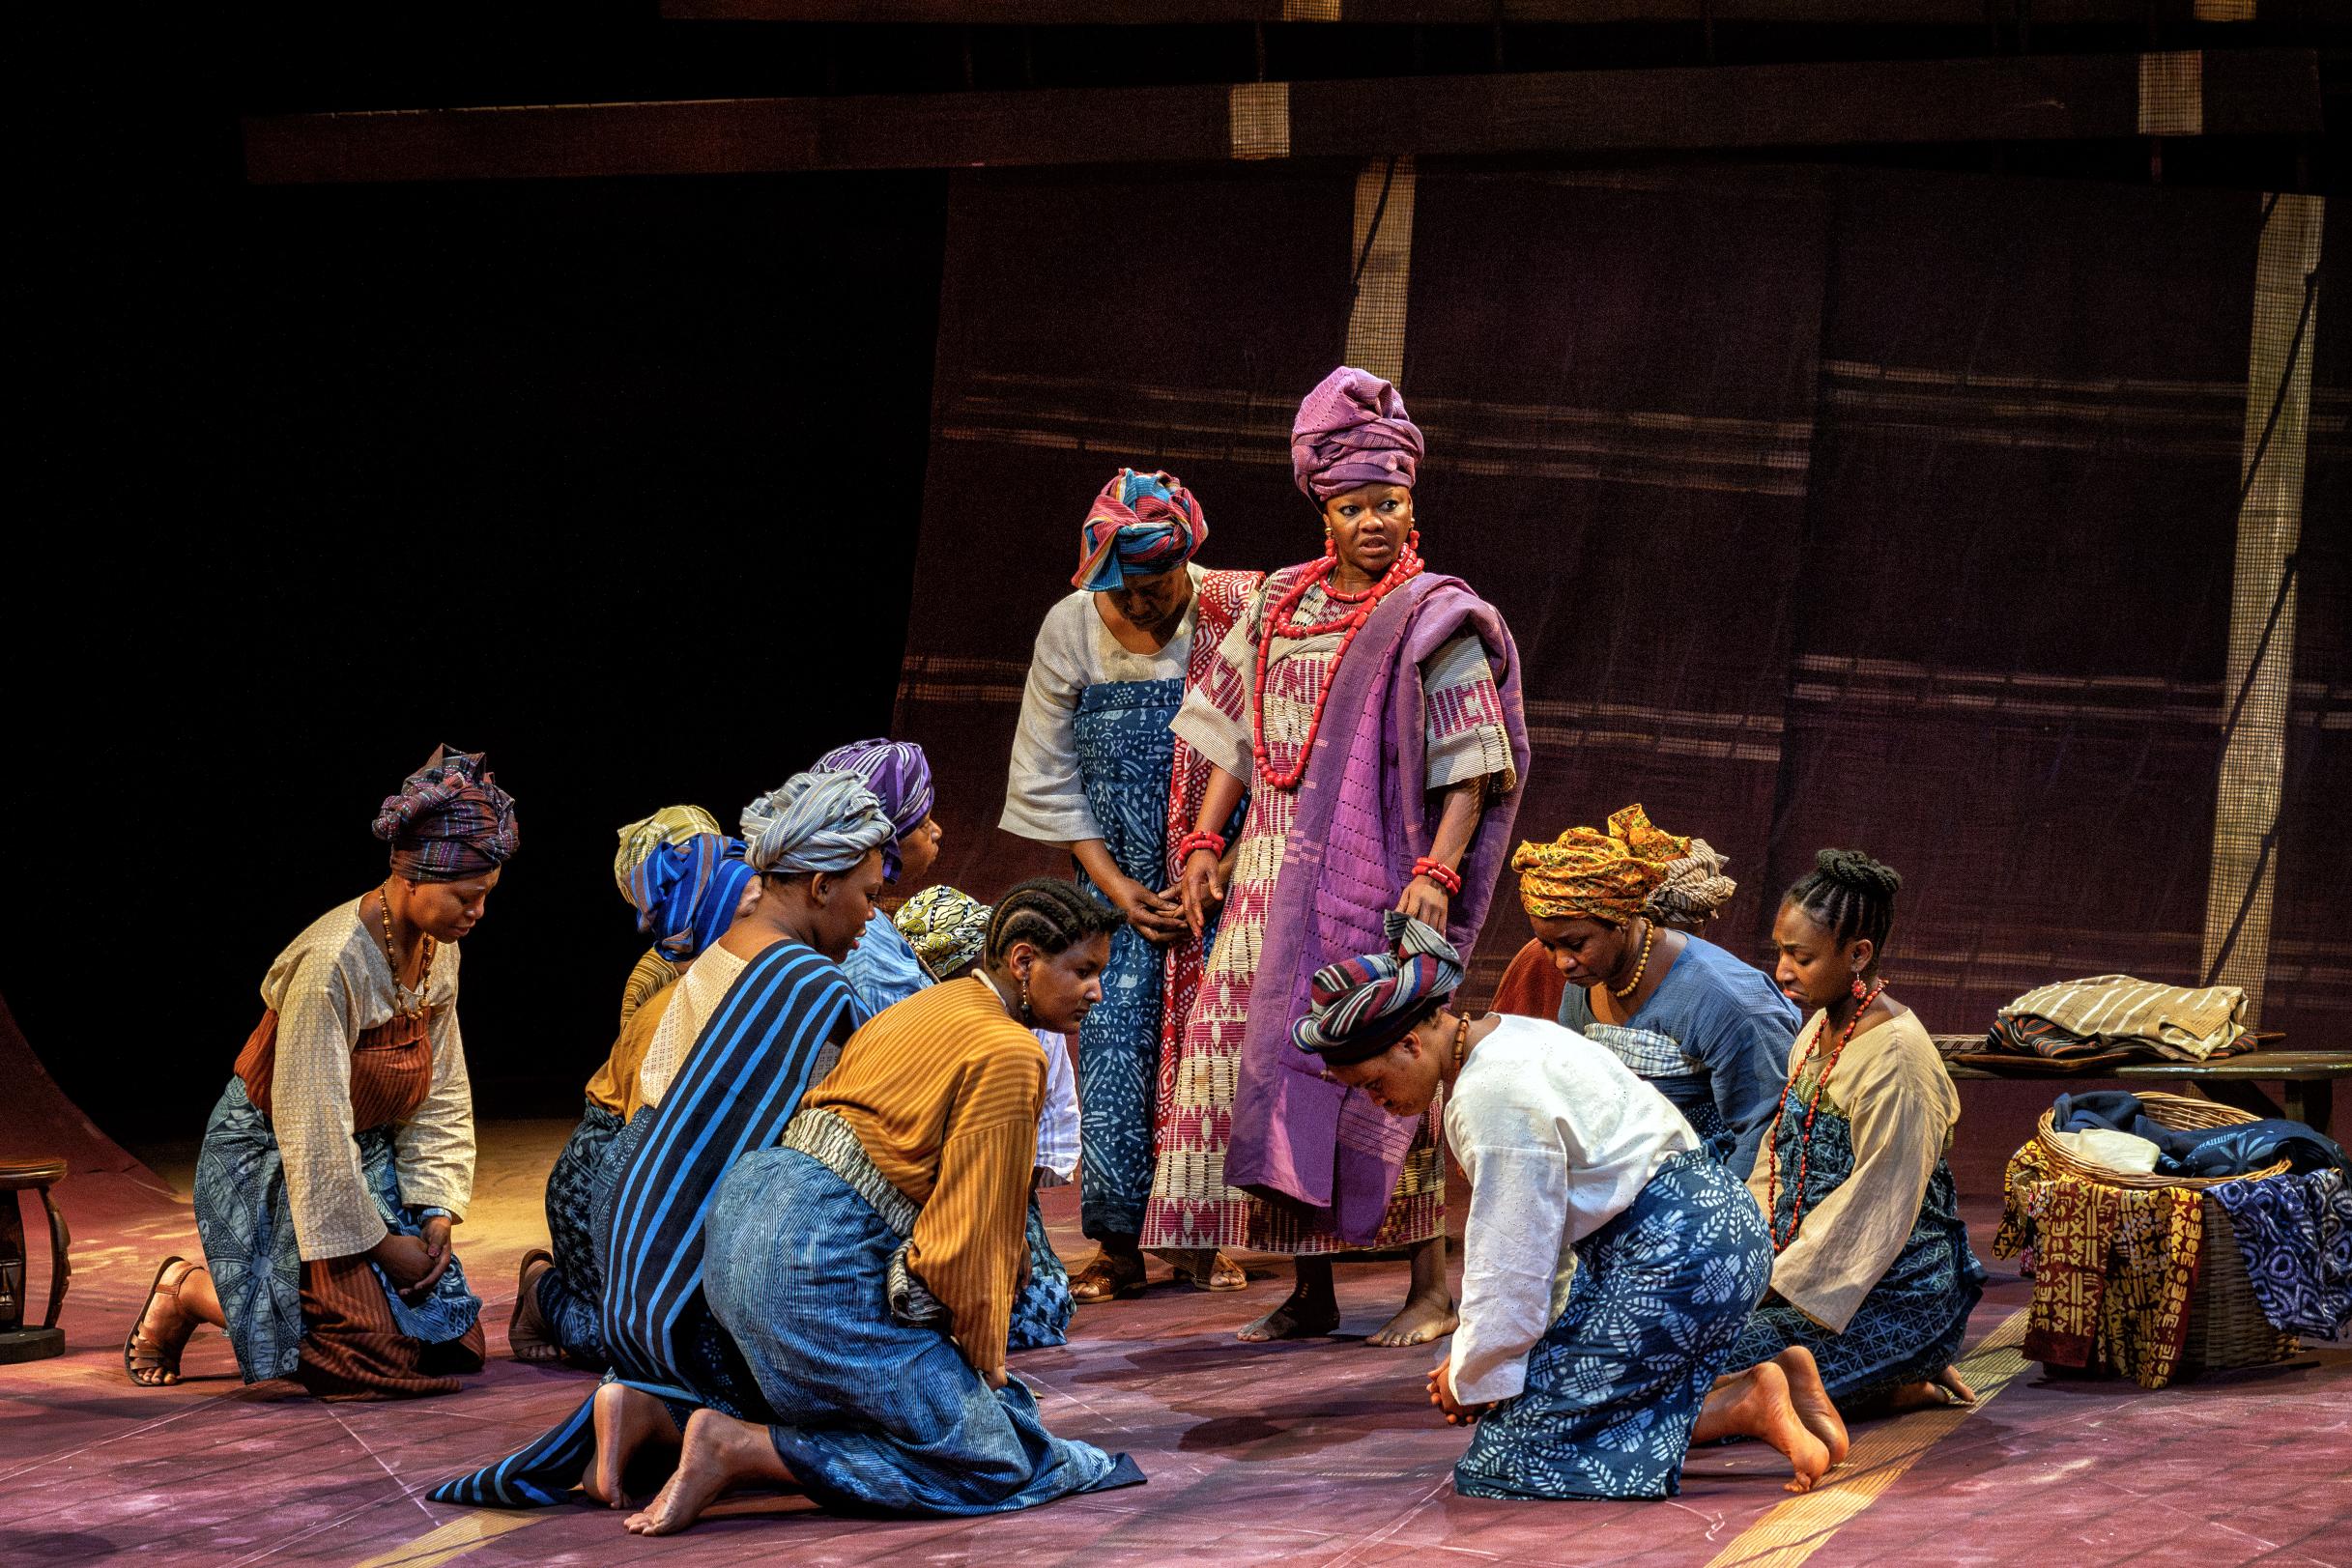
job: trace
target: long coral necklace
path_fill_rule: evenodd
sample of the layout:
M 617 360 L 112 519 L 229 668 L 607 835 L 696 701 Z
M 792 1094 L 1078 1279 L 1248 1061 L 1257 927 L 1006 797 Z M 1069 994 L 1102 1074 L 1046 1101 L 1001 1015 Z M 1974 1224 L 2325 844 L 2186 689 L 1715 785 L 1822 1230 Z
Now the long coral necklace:
M 1329 668 L 1334 673 L 1357 635 L 1387 594 L 1424 569 L 1418 549 L 1418 530 L 1412 531 L 1389 571 L 1366 590 L 1350 596 L 1326 586 L 1327 599 L 1348 608 L 1325 620 L 1302 623 L 1296 615 L 1306 593 L 1330 577 L 1338 563 L 1334 555 L 1309 564 L 1267 614 L 1259 636 L 1252 692 L 1252 749 L 1258 776 L 1266 785 L 1283 791 L 1296 790 L 1308 764 L 1334 681 L 1329 674 L 1323 682 L 1293 767 L 1278 772 L 1272 767 L 1265 733 L 1265 691 L 1274 641 L 1278 638 L 1299 641 L 1341 632 L 1341 640 Z
M 1764 1144 L 1764 1155 L 1773 1159 L 1767 1178 L 1766 1210 L 1774 1254 L 1782 1252 L 1796 1237 L 1805 1204 L 1812 1130 L 1828 1079 L 1863 1016 L 1886 986 L 1882 979 L 1863 996 L 1838 1041 L 1819 1070 L 1808 1103 L 1801 1136 L 1797 1176 L 1787 1235 L 1783 1236 L 1778 1218 L 1777 1204 L 1779 1163 L 1775 1147 L 1780 1115 L 1778 1110 Z

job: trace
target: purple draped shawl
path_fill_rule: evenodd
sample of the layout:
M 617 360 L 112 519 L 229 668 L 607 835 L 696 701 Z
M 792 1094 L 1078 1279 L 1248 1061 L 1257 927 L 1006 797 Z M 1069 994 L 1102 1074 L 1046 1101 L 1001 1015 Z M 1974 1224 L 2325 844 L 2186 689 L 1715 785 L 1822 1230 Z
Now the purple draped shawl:
M 1310 976 L 1327 963 L 1384 948 L 1383 914 L 1394 905 L 1437 825 L 1426 780 L 1422 666 L 1466 629 L 1479 636 L 1493 668 L 1516 779 L 1513 790 L 1488 800 L 1461 868 L 1462 893 L 1451 901 L 1446 935 L 1468 961 L 1504 866 L 1530 759 L 1515 645 L 1500 614 L 1457 578 L 1422 573 L 1391 593 L 1368 619 L 1335 671 L 1305 775 L 1262 941 L 1241 1057 L 1225 1180 L 1262 1198 L 1305 1206 L 1315 1225 L 1354 1243 L 1369 1242 L 1379 1230 L 1420 1119 L 1391 1117 L 1362 1093 L 1322 1079 L 1323 1063 L 1290 1041 L 1291 1022 L 1306 1010 Z

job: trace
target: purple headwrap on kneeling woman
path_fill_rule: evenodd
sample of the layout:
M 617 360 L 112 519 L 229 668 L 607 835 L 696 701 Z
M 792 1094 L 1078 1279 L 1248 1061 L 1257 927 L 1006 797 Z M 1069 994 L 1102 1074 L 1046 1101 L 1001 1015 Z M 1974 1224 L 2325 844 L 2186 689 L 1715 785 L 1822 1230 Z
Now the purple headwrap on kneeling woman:
M 876 738 L 849 743 L 827 753 L 813 765 L 813 771 L 851 772 L 864 780 L 890 819 L 894 839 L 882 848 L 886 880 L 896 882 L 901 869 L 897 843 L 928 820 L 936 799 L 931 767 L 920 745 Z
M 1412 487 L 1424 447 L 1421 432 L 1408 416 L 1401 396 L 1391 383 L 1361 369 L 1341 365 L 1305 396 L 1295 419 L 1291 442 L 1295 476 L 1300 489 L 1318 503 L 1366 484 L 1385 483 Z
M 444 745 L 391 796 L 386 798 L 372 826 L 375 837 L 391 844 L 390 869 L 394 874 L 417 881 L 451 881 L 481 875 L 501 866 L 517 850 L 519 836 L 513 798 L 496 785 L 482 755 L 452 752 Z

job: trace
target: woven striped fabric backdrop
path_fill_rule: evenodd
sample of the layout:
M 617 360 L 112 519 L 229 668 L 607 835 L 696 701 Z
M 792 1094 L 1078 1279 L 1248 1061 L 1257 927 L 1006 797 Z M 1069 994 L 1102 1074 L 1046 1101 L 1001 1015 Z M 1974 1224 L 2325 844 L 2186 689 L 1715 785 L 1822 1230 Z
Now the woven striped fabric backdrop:
M 2327 213 L 2295 455 L 2307 470 L 2278 796 L 2219 799 L 2232 622 L 2249 614 L 2234 580 L 2251 384 L 2261 366 L 2255 271 L 2269 204 L 2256 195 L 1826 169 L 1547 171 L 1412 161 L 1248 165 L 1203 173 L 972 174 L 959 178 L 951 211 L 926 501 L 896 731 L 932 749 L 947 840 L 937 875 L 985 895 L 1059 858 L 995 831 L 1021 681 L 1038 618 L 1066 588 L 1085 503 L 1116 466 L 1171 469 L 1204 500 L 1208 566 L 1270 568 L 1315 553 L 1320 530 L 1290 478 L 1286 431 L 1297 398 L 1347 352 L 1391 357 L 1430 449 L 1416 499 L 1431 565 L 1463 576 L 1506 613 L 1524 657 L 1535 756 L 1521 831 L 1548 835 L 1639 800 L 1665 828 L 1709 839 L 1742 885 L 1714 936 L 1761 960 L 1776 894 L 1826 844 L 1863 846 L 1905 872 L 1892 979 L 1937 1032 L 1983 1029 L 1999 1004 L 2050 980 L 2119 970 L 2178 984 L 2204 978 L 2218 809 L 2272 837 L 2261 1023 L 2316 1045 L 2352 1035 L 2352 861 L 2341 804 L 2352 782 L 2352 599 L 2346 570 L 2352 378 L 2326 282 L 2345 274 L 2341 213 Z M 1477 955 L 1474 985 L 1488 986 L 1526 933 L 1507 898 Z

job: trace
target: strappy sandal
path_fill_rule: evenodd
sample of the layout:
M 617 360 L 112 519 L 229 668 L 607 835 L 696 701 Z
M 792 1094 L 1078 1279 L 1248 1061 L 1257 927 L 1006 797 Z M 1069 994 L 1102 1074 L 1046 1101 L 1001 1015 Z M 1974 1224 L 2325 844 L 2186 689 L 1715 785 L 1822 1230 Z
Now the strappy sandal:
M 1175 1277 L 1200 1291 L 1217 1293 L 1246 1290 L 1249 1284 L 1246 1270 L 1220 1250 L 1200 1249 L 1167 1255 Z M 1197 1268 L 1197 1261 L 1205 1256 L 1210 1260 L 1205 1273 Z
M 518 1294 L 508 1328 L 509 1350 L 515 1359 L 531 1364 L 539 1364 L 560 1358 L 563 1348 L 545 1334 L 546 1324 L 537 1311 L 535 1285 L 531 1270 L 533 1264 L 542 1262 L 552 1268 L 554 1261 L 550 1250 L 533 1247 L 523 1256 L 518 1274 Z M 535 1351 L 544 1351 L 546 1354 L 531 1354 Z
M 136 1386 L 147 1388 L 175 1385 L 180 1380 L 180 1358 L 194 1328 L 176 1346 L 167 1348 L 159 1342 L 146 1337 L 141 1331 L 158 1297 L 169 1297 L 177 1308 L 179 1290 L 188 1276 L 204 1268 L 203 1264 L 190 1265 L 174 1284 L 167 1286 L 162 1281 L 172 1267 L 186 1261 L 174 1254 L 161 1262 L 125 1343 L 124 1361 L 127 1377 Z M 137 1375 L 144 1370 L 162 1373 L 155 1382 L 143 1382 Z
M 1082 1303 L 1130 1298 L 1141 1295 L 1146 1287 L 1146 1271 L 1141 1258 L 1123 1259 L 1100 1250 L 1096 1257 L 1070 1283 L 1071 1296 L 1076 1302 Z

